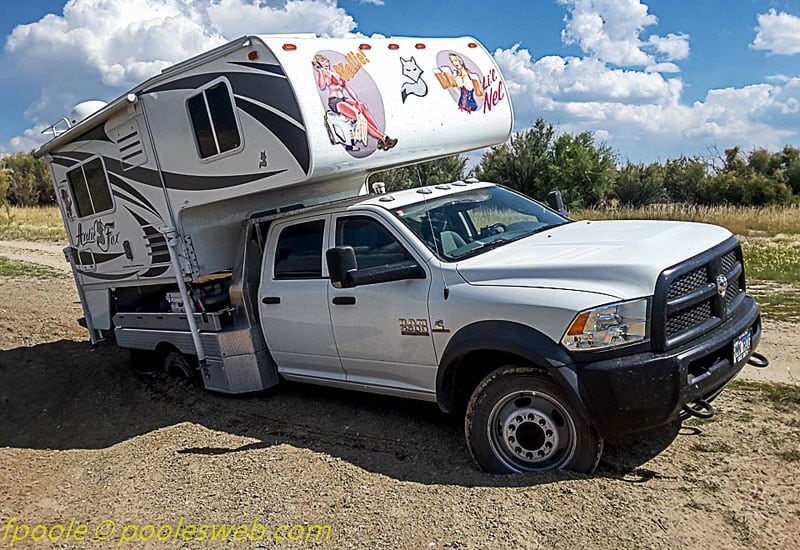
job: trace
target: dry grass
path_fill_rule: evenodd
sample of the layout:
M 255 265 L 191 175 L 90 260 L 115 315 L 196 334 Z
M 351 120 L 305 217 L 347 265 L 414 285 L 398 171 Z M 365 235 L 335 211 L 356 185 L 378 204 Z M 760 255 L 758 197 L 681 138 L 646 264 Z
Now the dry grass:
M 614 219 L 644 219 L 688 221 L 709 223 L 724 226 L 736 235 L 763 234 L 772 236 L 782 234 L 800 234 L 800 206 L 743 207 L 725 206 L 698 206 L 679 204 L 660 204 L 636 209 L 622 207 L 614 208 L 588 209 L 571 213 L 577 219 L 603 220 Z
M 7 240 L 54 241 L 66 241 L 66 235 L 59 209 L 55 206 L 45 207 L 16 207 L 5 205 L 0 205 L 0 239 Z

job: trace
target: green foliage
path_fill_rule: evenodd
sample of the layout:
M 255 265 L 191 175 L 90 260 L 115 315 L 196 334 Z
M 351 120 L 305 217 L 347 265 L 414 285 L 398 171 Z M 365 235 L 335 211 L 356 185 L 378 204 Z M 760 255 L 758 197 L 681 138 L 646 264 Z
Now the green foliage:
M 616 197 L 622 205 L 637 208 L 651 204 L 661 202 L 666 199 L 666 193 L 664 181 L 665 168 L 658 164 L 645 165 L 641 164 L 637 165 L 630 163 L 618 170 L 613 190 Z
M 7 205 L 7 196 L 10 188 L 11 182 L 10 174 L 7 171 L 0 169 L 0 206 Z
M 16 153 L 3 157 L 0 161 L 0 168 L 5 175 L 8 185 L 2 197 L 12 205 L 25 206 L 55 204 L 55 196 L 48 166 L 44 159 L 35 159 L 31 153 Z M 4 187 L 2 181 L 0 181 L 0 192 Z
M 593 137 L 588 131 L 575 135 L 566 134 L 557 135 L 553 126 L 539 118 L 532 128 L 513 135 L 508 142 L 490 149 L 483 157 L 475 170 L 475 174 L 479 179 L 500 183 L 535 198 L 544 199 L 549 191 L 559 189 L 566 204 L 572 207 L 598 205 L 610 196 L 615 178 L 615 156 L 611 148 L 604 144 L 596 145 Z
M 387 192 L 412 188 L 427 185 L 446 183 L 462 179 L 467 159 L 459 155 L 455 155 L 375 173 L 370 176 L 369 181 L 370 187 L 373 182 L 383 181 L 386 185 Z
M 474 173 L 478 178 L 503 184 L 535 198 L 544 199 L 550 190 L 561 189 L 565 203 L 572 209 L 604 205 L 609 198 L 616 198 L 624 205 L 636 208 L 663 201 L 699 205 L 729 205 L 754 206 L 796 204 L 800 201 L 800 149 L 790 146 L 775 154 L 760 148 L 745 155 L 738 146 L 728 149 L 714 162 L 699 158 L 681 157 L 661 163 L 616 165 L 615 153 L 605 144 L 596 144 L 591 134 L 586 132 L 575 135 L 567 133 L 557 135 L 553 126 L 540 119 L 530 129 L 514 134 L 508 142 L 492 148 L 484 154 Z

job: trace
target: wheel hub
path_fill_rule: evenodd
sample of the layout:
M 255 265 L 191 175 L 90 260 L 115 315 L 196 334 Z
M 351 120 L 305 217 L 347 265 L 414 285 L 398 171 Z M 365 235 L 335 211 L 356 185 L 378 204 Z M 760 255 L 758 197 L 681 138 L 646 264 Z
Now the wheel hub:
M 557 469 L 569 463 L 575 451 L 576 439 L 575 425 L 567 412 L 558 400 L 543 392 L 527 390 L 518 390 L 510 393 L 496 402 L 490 413 L 487 426 L 490 445 L 495 456 L 512 471 L 541 471 Z
M 558 448 L 559 444 L 558 429 L 550 417 L 533 408 L 513 409 L 501 422 L 502 443 L 506 449 L 520 460 L 524 462 L 533 464 L 547 460 Z

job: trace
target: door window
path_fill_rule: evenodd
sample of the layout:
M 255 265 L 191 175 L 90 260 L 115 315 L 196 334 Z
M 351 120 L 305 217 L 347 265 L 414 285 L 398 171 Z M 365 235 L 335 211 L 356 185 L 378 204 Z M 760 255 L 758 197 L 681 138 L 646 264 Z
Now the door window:
M 277 242 L 274 269 L 274 279 L 305 279 L 322 277 L 322 258 L 323 238 L 325 222 L 323 219 L 288 226 L 282 229 Z
M 355 252 L 358 269 L 364 269 L 378 267 L 395 267 L 416 265 L 415 260 L 385 227 L 370 217 L 348 217 L 338 219 L 336 230 L 336 246 L 352 246 Z

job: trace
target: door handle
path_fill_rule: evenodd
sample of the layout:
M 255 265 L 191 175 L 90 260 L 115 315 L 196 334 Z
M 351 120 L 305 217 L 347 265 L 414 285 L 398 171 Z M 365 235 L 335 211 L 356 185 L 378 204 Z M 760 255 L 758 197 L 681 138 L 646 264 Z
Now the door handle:
M 262 299 L 262 303 L 266 305 L 274 305 L 282 303 L 280 297 L 265 297 L 263 298 Z
M 356 298 L 352 296 L 337 296 L 332 299 L 332 303 L 335 305 L 356 305 Z

